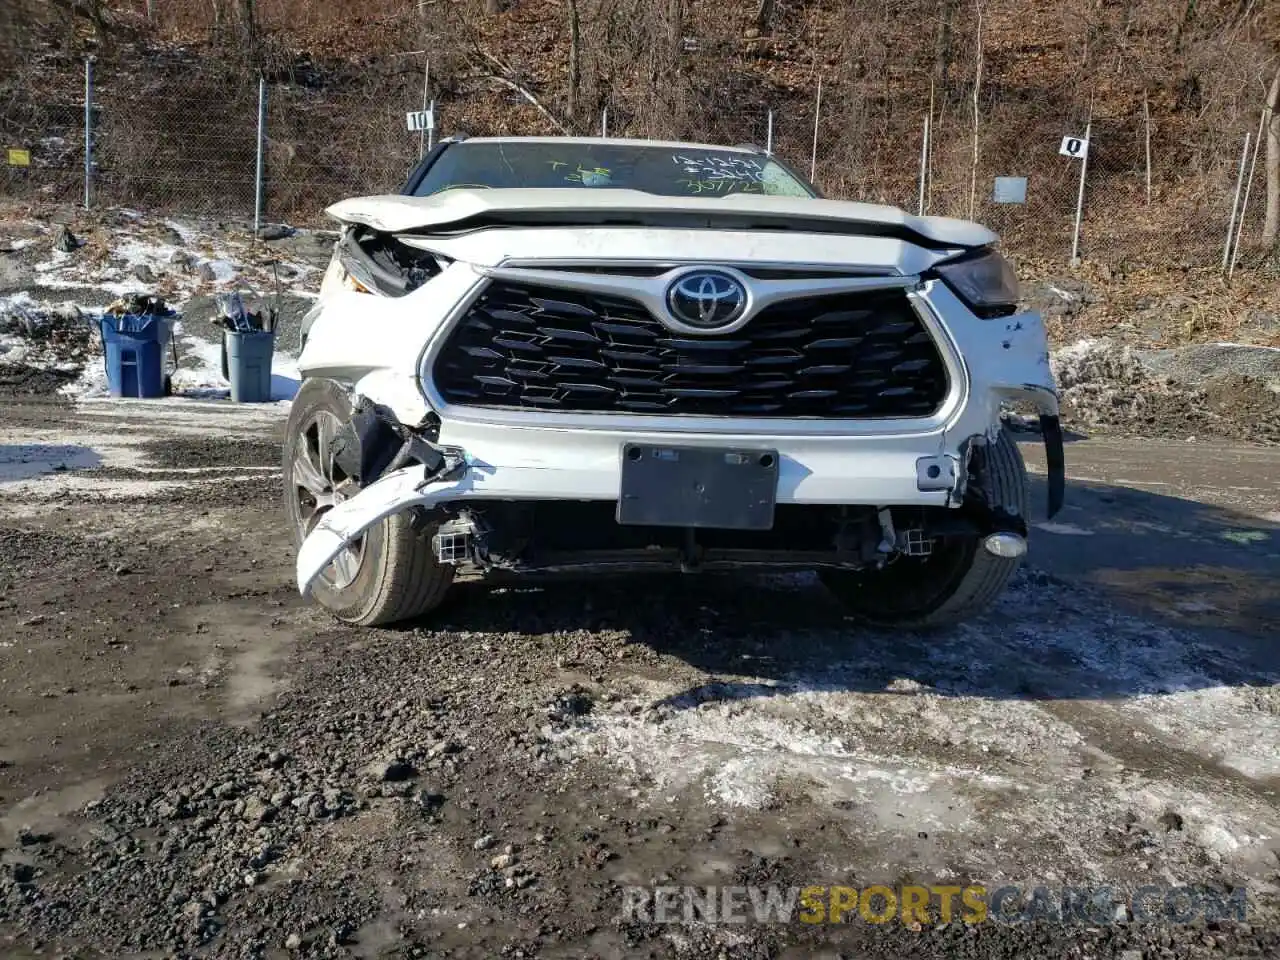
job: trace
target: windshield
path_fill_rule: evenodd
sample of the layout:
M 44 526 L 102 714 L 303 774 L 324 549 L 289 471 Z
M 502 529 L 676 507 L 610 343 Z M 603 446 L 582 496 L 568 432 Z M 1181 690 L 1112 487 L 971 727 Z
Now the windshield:
M 430 167 L 412 195 L 425 196 L 456 188 L 625 188 L 663 196 L 712 196 L 742 193 L 814 198 L 815 192 L 776 161 L 764 155 L 729 150 L 600 143 L 568 140 L 561 142 L 464 142 L 448 146 Z

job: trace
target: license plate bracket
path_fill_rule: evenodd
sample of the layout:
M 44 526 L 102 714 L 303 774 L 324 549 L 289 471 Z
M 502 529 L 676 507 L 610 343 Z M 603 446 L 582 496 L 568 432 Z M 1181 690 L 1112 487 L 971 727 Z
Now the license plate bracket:
M 618 524 L 748 530 L 767 530 L 773 528 L 777 489 L 779 457 L 775 449 L 708 447 L 626 442 L 621 449 L 621 486 L 616 516 Z

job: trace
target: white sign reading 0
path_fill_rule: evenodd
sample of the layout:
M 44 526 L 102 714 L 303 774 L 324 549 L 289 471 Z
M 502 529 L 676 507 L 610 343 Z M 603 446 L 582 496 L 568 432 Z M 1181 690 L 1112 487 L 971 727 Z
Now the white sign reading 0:
M 1082 137 L 1072 136 L 1067 136 L 1063 138 L 1060 147 L 1060 154 L 1076 159 L 1084 158 L 1087 154 L 1090 142 Z

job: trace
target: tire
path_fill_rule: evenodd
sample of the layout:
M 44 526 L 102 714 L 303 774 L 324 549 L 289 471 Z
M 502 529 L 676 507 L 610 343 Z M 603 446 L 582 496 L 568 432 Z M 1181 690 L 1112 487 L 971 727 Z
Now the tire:
M 340 621 L 357 626 L 382 626 L 419 617 L 441 605 L 453 580 L 454 567 L 437 563 L 430 543 L 435 527 L 416 528 L 410 513 L 386 518 L 367 532 L 353 549 L 337 559 L 313 584 L 313 597 Z M 345 479 L 318 441 L 322 431 L 348 421 L 352 409 L 344 388 L 330 380 L 312 379 L 305 381 L 295 396 L 287 426 L 283 460 L 286 514 L 296 549 L 325 511 L 325 507 L 311 508 L 306 502 L 318 500 L 312 488 L 318 485 L 314 468 L 327 460 L 319 479 L 333 488 Z M 300 460 L 300 446 L 305 444 L 310 470 Z
M 824 570 L 818 574 L 823 584 L 856 616 L 874 624 L 930 629 L 952 626 L 983 611 L 1001 594 L 1022 562 L 1022 558 L 1001 558 L 990 554 L 977 536 L 949 541 L 927 558 L 901 557 L 882 569 L 873 571 Z M 1021 452 L 1006 430 L 1002 430 L 996 443 L 987 445 L 984 480 L 987 502 L 1026 518 L 1029 496 L 1027 476 Z

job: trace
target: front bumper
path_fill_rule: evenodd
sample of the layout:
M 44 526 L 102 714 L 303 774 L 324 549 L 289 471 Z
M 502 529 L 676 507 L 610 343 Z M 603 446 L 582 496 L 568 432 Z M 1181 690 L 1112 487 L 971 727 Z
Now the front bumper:
M 1004 401 L 1027 400 L 1054 426 L 1059 411 L 1043 324 L 1036 312 L 989 320 L 976 318 L 944 284 L 928 281 L 910 296 L 933 334 L 953 382 L 947 402 L 935 416 L 919 421 L 797 421 L 551 414 L 451 406 L 440 401 L 428 380 L 420 386 L 441 420 L 437 445 L 459 455 L 447 479 L 419 464 L 390 472 L 326 514 L 304 543 L 297 558 L 297 582 L 302 593 L 344 547 L 382 519 L 408 509 L 468 500 L 618 500 L 621 485 L 622 447 L 627 442 L 707 446 L 767 446 L 779 453 L 777 504 L 956 507 L 963 494 L 970 446 L 996 436 Z M 376 374 L 357 381 L 357 391 L 369 393 L 374 384 L 387 390 L 385 400 L 402 411 L 406 384 Z M 448 323 L 439 325 L 425 352 L 427 370 L 434 346 L 448 333 Z

